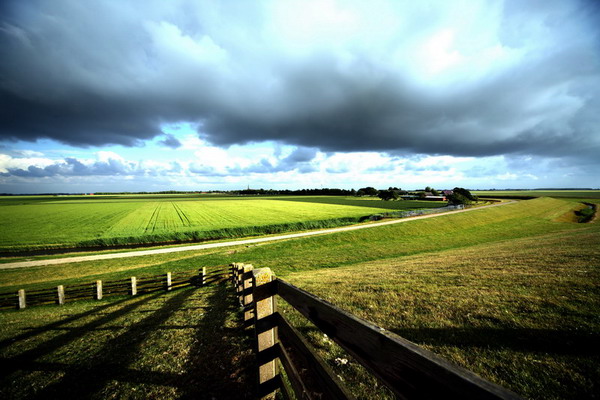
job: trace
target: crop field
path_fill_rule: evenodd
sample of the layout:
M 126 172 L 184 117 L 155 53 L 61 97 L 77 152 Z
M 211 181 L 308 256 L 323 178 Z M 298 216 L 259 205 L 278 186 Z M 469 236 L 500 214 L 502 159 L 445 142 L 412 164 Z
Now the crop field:
M 255 267 L 270 267 L 280 277 L 378 325 L 402 336 L 527 398 L 536 399 L 569 399 L 592 398 L 600 392 L 600 356 L 594 344 L 600 340 L 600 222 L 578 223 L 574 215 L 581 205 L 572 199 L 540 198 L 507 205 L 368 229 L 263 244 L 159 255 L 8 270 L 0 270 L 0 292 L 90 282 L 96 279 L 114 279 L 226 265 L 232 262 L 252 263 Z M 12 344 L 0 352 L 1 360 L 6 361 L 56 342 L 42 335 L 32 336 L 21 344 L 19 338 L 31 331 L 31 327 L 54 326 L 72 313 L 54 306 L 43 306 L 22 311 L 0 311 L 2 342 Z M 360 399 L 387 398 L 386 390 L 374 389 L 374 383 L 352 359 L 282 305 L 281 311 L 291 315 L 294 322 Z M 60 365 L 70 350 L 63 348 L 46 353 L 38 369 L 33 363 L 28 383 L 42 387 L 52 380 L 62 381 L 60 374 L 47 378 L 43 368 L 47 365 Z M 166 349 L 171 342 L 168 336 L 135 336 L 138 348 L 149 349 L 144 369 L 160 361 L 148 346 Z M 87 341 L 102 343 L 112 326 L 108 323 L 85 332 Z M 146 385 L 151 379 L 126 380 L 126 385 L 133 386 L 143 393 L 152 393 Z M 128 333 L 114 330 L 112 342 L 120 344 L 119 335 Z M 116 382 L 109 393 L 124 393 Z M 49 330 L 47 335 L 64 332 L 58 328 Z M 583 202 L 600 203 L 596 200 L 579 199 Z M 342 364 L 335 360 L 344 358 L 350 362 Z
M 166 196 L 132 196 L 6 197 L 0 198 L 0 218 L 2 225 L 0 236 L 0 252 L 40 249 L 116 246 L 128 244 L 159 243 L 239 237 L 287 231 L 329 227 L 358 222 L 363 217 L 383 211 L 439 207 L 445 204 L 423 201 L 401 201 L 387 202 L 380 200 L 323 196 L 307 197 L 278 197 L 264 198 Z

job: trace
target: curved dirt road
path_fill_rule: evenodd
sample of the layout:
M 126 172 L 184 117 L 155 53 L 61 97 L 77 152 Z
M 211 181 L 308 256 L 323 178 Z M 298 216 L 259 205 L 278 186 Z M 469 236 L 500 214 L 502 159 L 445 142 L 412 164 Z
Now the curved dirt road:
M 514 201 L 509 201 L 480 207 L 435 214 L 425 215 L 406 218 L 389 220 L 362 225 L 356 225 L 298 233 L 281 235 L 250 239 L 185 246 L 171 247 L 158 249 L 94 255 L 69 257 L 54 259 L 28 261 L 0 264 L 0 269 L 8 269 L 62 264 L 98 260 L 133 257 L 178 252 L 243 245 L 274 241 L 347 231 L 369 228 L 400 223 L 404 223 L 420 219 L 433 218 L 455 213 L 470 212 L 487 208 L 500 206 L 514 203 Z

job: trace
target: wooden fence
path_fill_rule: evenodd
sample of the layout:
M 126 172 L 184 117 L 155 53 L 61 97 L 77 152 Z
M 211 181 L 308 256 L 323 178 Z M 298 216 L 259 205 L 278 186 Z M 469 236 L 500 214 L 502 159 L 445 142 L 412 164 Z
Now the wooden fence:
M 21 309 L 31 306 L 50 304 L 57 304 L 61 305 L 68 301 L 91 299 L 99 300 L 105 297 L 143 294 L 163 290 L 168 291 L 189 286 L 202 286 L 223 279 L 223 274 L 227 274 L 227 268 L 212 269 L 207 273 L 206 266 L 196 270 L 177 272 L 169 272 L 160 275 L 140 277 L 132 277 L 124 279 L 106 281 L 98 280 L 90 283 L 71 285 L 61 285 L 51 288 L 28 290 L 21 289 L 17 292 L 5 293 L 0 294 L 0 309 L 15 308 Z
M 352 395 L 306 340 L 277 310 L 277 297 L 285 300 L 376 377 L 400 399 L 447 398 L 474 399 L 519 399 L 520 397 L 504 388 L 485 380 L 471 372 L 453 364 L 411 342 L 340 309 L 324 300 L 275 277 L 269 268 L 255 269 L 250 265 L 236 263 L 231 265 L 231 277 L 241 304 L 244 308 L 245 324 L 254 325 L 258 366 L 258 393 L 260 398 L 272 399 L 279 390 L 285 398 L 291 398 L 291 392 L 298 399 L 353 399 Z M 289 383 L 280 374 L 282 368 Z

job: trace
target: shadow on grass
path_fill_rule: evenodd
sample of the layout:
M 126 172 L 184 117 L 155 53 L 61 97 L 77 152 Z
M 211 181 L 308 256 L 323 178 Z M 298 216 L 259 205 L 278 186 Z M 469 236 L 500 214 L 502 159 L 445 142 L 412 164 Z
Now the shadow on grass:
M 225 281 L 208 287 L 183 289 L 159 299 L 164 293 L 143 296 L 115 310 L 106 312 L 109 307 L 118 307 L 123 301 L 108 304 L 35 329 L 3 342 L 5 348 L 16 341 L 31 338 L 40 333 L 59 330 L 64 332 L 14 356 L 1 358 L 0 398 L 83 398 L 124 397 L 141 398 L 158 397 L 181 398 L 248 398 L 253 396 L 252 361 L 249 338 L 239 326 L 231 289 Z M 147 343 L 155 343 L 158 337 L 166 347 L 171 346 L 169 332 L 184 331 L 191 339 L 184 350 L 186 361 L 183 370 L 165 370 L 161 364 L 161 354 L 153 355 L 152 362 L 137 363 L 146 355 L 155 350 L 146 348 Z M 198 318 L 190 323 L 168 324 L 168 320 L 177 312 L 199 313 Z M 94 341 L 94 335 L 111 330 L 109 338 L 86 352 L 86 341 Z M 98 317 L 77 327 L 64 327 L 67 323 L 94 316 Z M 122 317 L 132 318 L 133 322 L 115 325 Z M 198 306 L 191 300 L 192 296 L 201 299 L 202 305 Z M 73 351 L 78 355 L 62 356 Z
M 8 339 L 0 341 L 0 349 L 7 347 L 16 342 L 28 339 L 37 335 L 53 330 L 60 329 L 61 326 L 74 322 L 83 318 L 97 314 L 106 309 L 117 306 L 117 305 L 131 300 L 128 298 L 123 298 L 123 299 L 114 301 L 106 304 L 101 305 L 85 312 L 69 316 L 63 319 L 50 324 L 39 327 L 32 328 L 28 331 Z
M 190 348 L 188 362 L 186 366 L 187 384 L 184 388 L 184 398 L 230 399 L 243 399 L 255 397 L 253 389 L 255 384 L 254 365 L 254 358 L 251 348 L 251 338 L 238 321 L 242 318 L 236 315 L 239 308 L 235 304 L 232 288 L 226 283 L 218 285 L 212 295 L 207 298 L 209 307 L 202 320 L 202 325 L 195 332 L 195 345 Z M 235 316 L 235 321 L 227 321 L 227 316 Z

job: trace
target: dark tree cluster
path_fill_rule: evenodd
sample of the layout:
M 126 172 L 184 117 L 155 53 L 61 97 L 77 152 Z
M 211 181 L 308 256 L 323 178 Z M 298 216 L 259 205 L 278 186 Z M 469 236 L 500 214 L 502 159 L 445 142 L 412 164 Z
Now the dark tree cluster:
M 452 194 L 448 196 L 448 201 L 452 204 L 458 205 L 459 204 L 467 205 L 475 202 L 478 200 L 477 196 L 471 194 L 469 190 L 463 188 L 455 187 Z
M 354 189 L 350 190 L 334 188 L 318 188 L 312 189 L 290 190 L 276 190 L 270 189 L 266 190 L 261 188 L 262 189 L 247 189 L 229 192 L 232 194 L 245 195 L 291 195 L 300 196 L 305 195 L 309 196 L 316 195 L 323 195 L 340 196 L 344 195 L 348 196 L 352 196 L 356 194 L 356 190 L 355 192 Z

